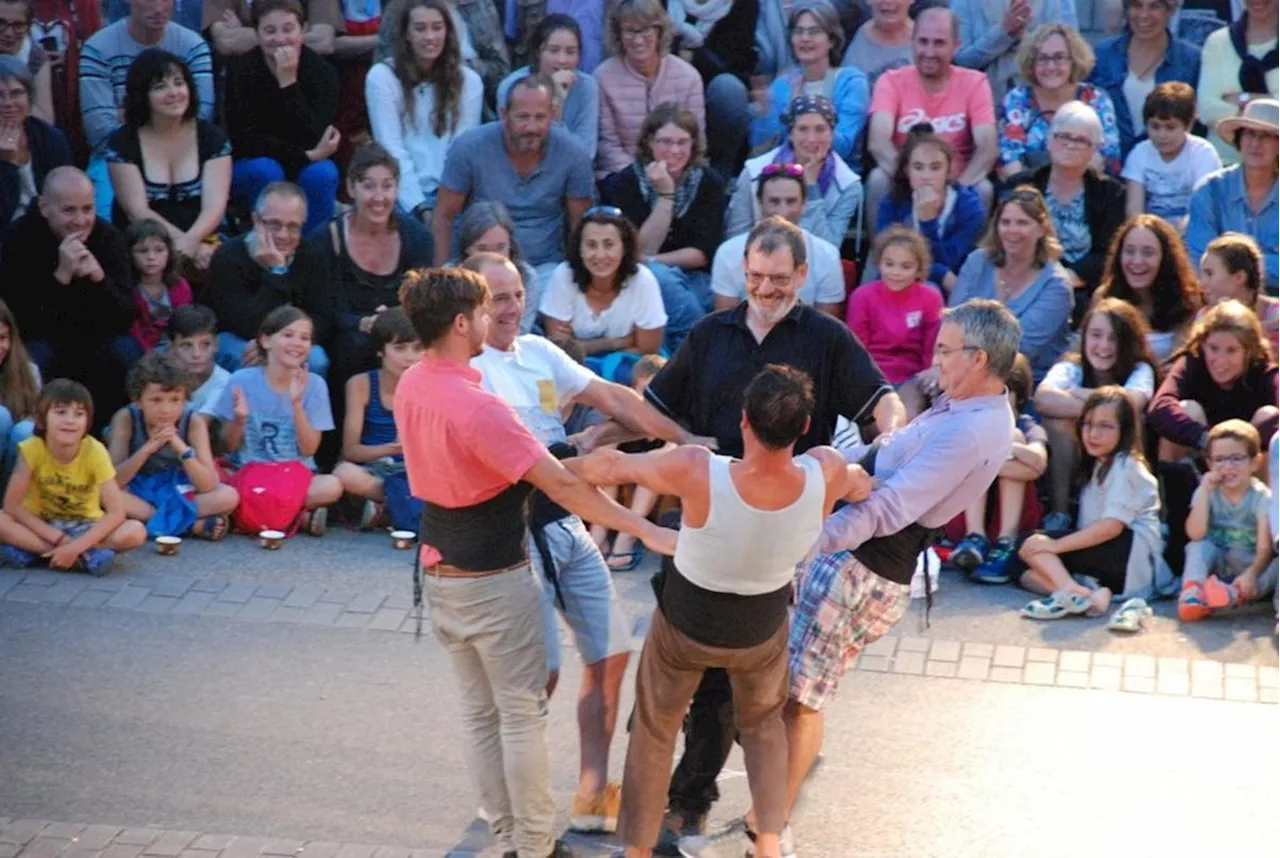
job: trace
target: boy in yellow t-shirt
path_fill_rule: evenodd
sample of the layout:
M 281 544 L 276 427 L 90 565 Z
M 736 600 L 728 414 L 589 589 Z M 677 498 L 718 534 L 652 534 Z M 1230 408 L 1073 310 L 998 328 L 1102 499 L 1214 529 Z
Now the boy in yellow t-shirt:
M 18 463 L 4 496 L 0 519 L 0 557 L 7 566 L 26 567 L 45 557 L 51 568 L 61 570 L 79 569 L 99 577 L 106 574 L 117 552 L 131 550 L 146 540 L 145 526 L 136 521 L 126 521 L 121 491 L 114 480 L 115 472 L 105 445 L 87 434 L 93 418 L 93 402 L 87 389 L 72 380 L 56 379 L 44 386 L 36 408 L 36 434 L 19 445 Z

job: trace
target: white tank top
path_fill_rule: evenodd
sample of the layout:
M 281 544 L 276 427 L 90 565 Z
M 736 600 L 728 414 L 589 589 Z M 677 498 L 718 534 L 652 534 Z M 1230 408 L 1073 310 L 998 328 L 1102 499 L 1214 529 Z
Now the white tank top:
M 788 506 L 777 510 L 762 510 L 749 506 L 739 495 L 730 475 L 731 458 L 714 454 L 709 461 L 710 504 L 706 523 L 701 527 L 683 526 L 679 535 L 674 562 L 680 574 L 693 584 L 711 591 L 750 596 L 774 592 L 793 579 L 795 567 L 814 545 L 822 529 L 825 494 L 825 481 L 820 462 L 806 454 L 792 460 L 806 472 L 804 488 L 798 499 Z

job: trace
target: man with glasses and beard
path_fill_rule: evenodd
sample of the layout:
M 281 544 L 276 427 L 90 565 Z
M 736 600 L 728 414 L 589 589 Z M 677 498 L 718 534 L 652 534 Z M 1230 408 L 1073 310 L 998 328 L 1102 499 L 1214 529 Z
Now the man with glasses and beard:
M 837 418 L 843 416 L 855 424 L 873 421 L 879 433 L 888 434 L 906 423 L 904 406 L 871 357 L 843 323 L 798 301 L 798 291 L 809 273 L 804 232 L 781 217 L 773 216 L 758 222 L 748 236 L 744 253 L 746 299 L 735 307 L 713 313 L 697 323 L 670 363 L 654 378 L 645 394 L 650 402 L 696 435 L 716 438 L 719 452 L 732 457 L 742 457 L 741 405 L 748 382 L 769 364 L 784 364 L 803 371 L 813 380 L 815 401 L 810 424 L 795 444 L 795 455 L 831 442 Z M 691 704 L 684 755 L 672 778 L 668 798 L 668 825 L 658 849 L 670 854 L 675 835 L 700 833 L 711 804 L 718 798 L 716 779 L 736 741 L 731 689 L 725 670 L 708 670 Z M 608 443 L 613 432 L 604 430 L 594 443 Z

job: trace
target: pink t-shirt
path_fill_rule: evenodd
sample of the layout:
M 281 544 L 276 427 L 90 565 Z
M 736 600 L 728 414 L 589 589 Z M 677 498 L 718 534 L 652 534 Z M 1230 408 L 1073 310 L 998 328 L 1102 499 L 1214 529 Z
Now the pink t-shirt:
M 881 279 L 859 286 L 851 294 L 847 311 L 847 324 L 874 359 L 886 378 L 895 385 L 900 384 L 931 365 L 933 348 L 940 325 L 943 301 L 939 292 L 931 286 L 919 282 L 899 292 L 894 292 Z
M 402 374 L 394 396 L 394 417 L 401 441 L 411 493 L 416 497 L 447 508 L 471 507 L 494 497 L 520 480 L 538 460 L 547 455 L 545 447 L 525 427 L 508 403 L 481 387 L 481 373 L 462 363 L 427 355 Z M 430 566 L 441 560 L 438 550 L 423 544 L 422 563 Z
M 885 113 L 894 117 L 893 144 L 899 148 L 905 140 L 908 131 L 915 123 L 930 122 L 939 137 L 948 142 L 954 151 L 953 178 L 966 168 L 975 148 L 972 129 L 979 126 L 996 124 L 990 83 L 983 72 L 952 65 L 949 84 L 940 92 L 932 94 L 924 90 L 916 66 L 905 66 L 881 74 L 876 83 L 870 109 L 870 114 Z

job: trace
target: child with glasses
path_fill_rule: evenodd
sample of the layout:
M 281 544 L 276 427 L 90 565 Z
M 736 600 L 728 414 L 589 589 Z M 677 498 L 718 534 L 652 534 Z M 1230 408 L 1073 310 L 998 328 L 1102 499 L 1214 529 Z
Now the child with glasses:
M 1254 475 L 1259 468 L 1261 441 L 1257 428 L 1242 419 L 1230 419 L 1212 427 L 1206 449 L 1209 467 L 1193 497 L 1186 525 L 1188 541 L 1178 612 L 1183 622 L 1194 622 L 1209 616 L 1213 611 L 1268 597 L 1276 589 L 1277 569 L 1269 520 L 1272 502 L 1270 489 Z

